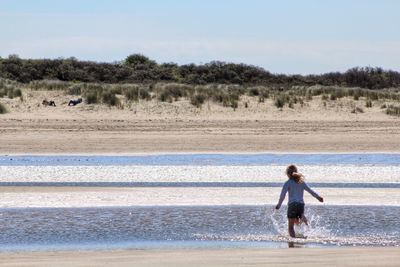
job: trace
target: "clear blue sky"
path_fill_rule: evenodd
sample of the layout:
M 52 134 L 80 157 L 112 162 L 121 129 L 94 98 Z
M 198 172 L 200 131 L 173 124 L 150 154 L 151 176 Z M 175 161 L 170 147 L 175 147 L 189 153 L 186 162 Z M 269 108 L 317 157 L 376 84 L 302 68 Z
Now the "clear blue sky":
M 275 73 L 319 73 L 331 71 L 342 71 L 355 66 L 380 66 L 386 69 L 400 70 L 400 1 L 393 0 L 213 0 L 22 0 L 0 0 L 0 57 L 6 57 L 10 54 L 17 54 L 23 58 L 53 58 L 74 56 L 79 59 L 109 62 L 123 60 L 128 54 L 141 53 L 159 62 L 196 63 L 204 63 L 215 60 L 256 65 Z

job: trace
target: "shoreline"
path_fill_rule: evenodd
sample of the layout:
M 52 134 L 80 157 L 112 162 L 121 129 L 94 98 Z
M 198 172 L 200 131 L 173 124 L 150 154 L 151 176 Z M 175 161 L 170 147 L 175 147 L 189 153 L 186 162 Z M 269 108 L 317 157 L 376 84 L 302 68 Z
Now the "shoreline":
M 105 152 L 83 153 L 68 153 L 64 152 L 56 153 L 39 153 L 41 152 L 33 153 L 0 153 L 0 157 L 15 156 L 42 156 L 47 157 L 56 156 L 72 156 L 70 157 L 78 156 L 95 156 L 118 157 L 129 157 L 152 156 L 194 155 L 266 155 L 333 155 L 354 155 L 358 154 L 362 155 L 375 154 L 379 155 L 386 154 L 400 155 L 400 151 L 396 150 L 392 151 L 373 151 L 375 150 L 367 151 L 339 151 L 335 152 L 331 151 L 303 151 L 305 152 L 297 151 L 257 151 L 253 152 L 247 151 L 197 151 L 190 151 L 150 152 L 131 152 L 133 153 L 125 152 L 120 153 L 116 152 Z
M 400 248 L 396 247 L 388 247 L 384 248 L 376 247 L 342 247 L 340 248 L 291 248 L 269 249 L 192 249 L 126 250 L 81 251 L 60 251 L 56 252 L 52 251 L 42 252 L 0 252 L 0 265 L 5 266 L 106 266 L 114 265 L 123 266 L 144 266 L 148 267 L 157 266 L 267 266 L 282 266 L 295 265 L 300 267 L 327 266 L 386 266 L 393 267 L 397 266 L 400 259 Z

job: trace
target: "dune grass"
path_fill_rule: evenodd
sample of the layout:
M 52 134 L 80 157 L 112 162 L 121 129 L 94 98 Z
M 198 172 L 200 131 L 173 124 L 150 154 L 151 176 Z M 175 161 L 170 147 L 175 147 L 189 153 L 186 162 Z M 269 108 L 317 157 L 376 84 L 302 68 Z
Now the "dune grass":
M 302 86 L 262 85 L 252 86 L 229 84 L 214 84 L 196 85 L 176 83 L 118 84 L 92 83 L 80 83 L 49 80 L 36 81 L 25 84 L 0 78 L 0 97 L 14 98 L 19 96 L 22 100 L 22 89 L 39 90 L 61 91 L 68 95 L 81 96 L 87 104 L 103 104 L 120 107 L 129 102 L 146 101 L 156 100 L 162 102 L 172 103 L 178 101 L 185 100 L 200 109 L 204 103 L 213 102 L 224 107 L 238 109 L 244 96 L 257 99 L 260 104 L 265 103 L 268 98 L 277 109 L 289 108 L 293 109 L 302 108 L 315 98 L 323 100 L 324 107 L 332 107 L 333 103 L 343 104 L 339 101 L 344 98 L 351 99 L 356 102 L 363 101 L 366 108 L 370 108 L 374 106 L 381 106 L 384 101 L 390 104 L 396 104 L 400 102 L 400 89 L 392 88 L 374 90 L 359 88 L 349 88 L 330 86 Z M 392 107 L 385 112 L 390 115 L 396 113 L 396 109 Z M 356 114 L 362 111 L 351 107 Z M 246 102 L 243 106 L 248 108 L 250 104 Z

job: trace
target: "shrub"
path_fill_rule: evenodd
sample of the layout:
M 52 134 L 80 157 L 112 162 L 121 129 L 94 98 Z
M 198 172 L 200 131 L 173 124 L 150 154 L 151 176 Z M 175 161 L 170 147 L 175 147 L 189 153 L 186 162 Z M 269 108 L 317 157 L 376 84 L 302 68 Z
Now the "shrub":
M 5 97 L 3 96 L 7 95 L 6 89 L 0 89 L 0 98 Z
M 14 97 L 14 89 L 13 88 L 9 88 L 7 91 L 7 94 L 8 98 L 13 99 Z
M 13 92 L 13 96 L 16 97 L 22 97 L 22 93 L 21 89 L 17 88 L 19 89 L 14 90 Z
M 111 93 L 115 95 L 116 94 L 122 95 L 123 93 L 122 87 L 120 86 L 113 86 L 110 91 Z
M 327 101 L 329 98 L 329 96 L 325 94 L 323 94 L 321 98 L 323 101 Z
M 145 100 L 149 100 L 151 99 L 151 95 L 150 95 L 149 91 L 143 88 L 142 87 L 139 91 L 140 100 L 141 99 Z
M 163 91 L 159 94 L 158 99 L 162 102 L 167 102 L 172 103 L 173 100 L 172 97 L 168 91 Z
M 233 99 L 231 99 L 231 106 L 234 110 L 235 111 L 238 107 L 238 101 Z
M 379 100 L 379 93 L 375 91 L 368 91 L 367 95 L 369 99 L 374 100 Z
M 267 90 L 262 90 L 260 94 L 264 99 L 268 99 L 269 97 L 269 91 Z
M 107 91 L 102 94 L 102 102 L 110 106 L 116 106 L 120 104 L 120 102 L 116 95 L 110 91 Z
M 176 101 L 180 98 L 185 96 L 187 95 L 187 91 L 190 90 L 191 86 L 176 84 L 168 84 L 163 87 L 163 91 L 165 95 L 167 95 L 171 97 Z
M 97 104 L 99 102 L 97 93 L 92 91 L 93 92 L 90 92 L 86 93 L 85 98 L 85 103 L 88 104 Z
M 359 113 L 364 113 L 364 110 L 363 109 L 359 107 L 355 107 L 351 112 L 352 113 L 356 113 L 354 114 Z
M 0 105 L 0 114 L 4 114 L 8 112 L 6 106 L 5 108 L 5 104 L 4 106 L 1 102 Z
M 138 101 L 139 88 L 136 86 L 132 87 L 132 86 L 125 88 L 123 92 L 124 95 L 128 101 Z
M 400 116 L 400 106 L 389 105 L 386 110 L 386 114 L 396 116 Z
M 81 95 L 82 91 L 81 88 L 82 87 L 78 85 L 74 85 L 70 87 L 69 87 L 67 91 L 67 94 L 70 95 Z
M 366 105 L 367 108 L 371 108 L 372 106 L 372 101 L 369 99 L 367 99 L 365 107 Z
M 200 94 L 197 94 L 191 97 L 191 104 L 197 107 L 198 108 L 200 108 L 204 102 L 205 100 L 205 96 Z
M 286 97 L 284 96 L 286 95 L 279 95 L 275 100 L 274 105 L 278 108 L 283 108 L 285 104 L 287 101 Z
M 257 89 L 259 88 L 252 87 L 254 88 L 250 88 L 249 91 L 249 96 L 259 96 L 260 94 L 259 90 Z

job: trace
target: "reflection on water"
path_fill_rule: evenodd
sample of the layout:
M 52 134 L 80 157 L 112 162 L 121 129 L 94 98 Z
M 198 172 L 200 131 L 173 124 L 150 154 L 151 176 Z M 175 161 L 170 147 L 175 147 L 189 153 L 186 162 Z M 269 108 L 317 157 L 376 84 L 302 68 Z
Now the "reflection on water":
M 357 165 L 372 164 L 396 165 L 400 164 L 400 154 L 390 153 L 349 153 L 335 154 L 331 153 L 317 154 L 310 154 L 306 153 L 298 154 L 286 154 L 280 153 L 276 154 L 270 153 L 259 153 L 255 154 L 172 154 L 150 155 L 124 156 L 96 156 L 92 155 L 88 156 L 76 156 L 72 155 L 58 156 L 31 156 L 27 155 L 21 156 L 0 156 L 0 166 L 95 166 L 118 165 L 131 165 L 186 166 L 190 165 L 195 166 L 251 166 L 274 164 L 285 165 L 295 162 L 300 165 L 313 165 L 326 164 L 330 165 L 339 164 L 353 164 Z
M 121 156 L 0 156 L 0 186 L 22 186 L 37 187 L 33 191 L 27 193 L 20 189 L 2 194 L 4 207 L 21 207 L 0 209 L 0 250 L 43 249 L 68 249 L 157 248 L 271 247 L 298 247 L 358 245 L 365 246 L 400 246 L 400 229 L 397 224 L 400 207 L 396 193 L 400 185 L 400 154 L 357 154 L 200 154 Z M 335 192 L 334 196 L 340 195 L 344 200 L 336 204 L 359 204 L 342 206 L 324 205 L 312 206 L 306 204 L 306 213 L 310 226 L 296 226 L 296 233 L 307 238 L 294 240 L 287 235 L 286 208 L 274 212 L 272 206 L 252 205 L 246 206 L 242 204 L 272 203 L 265 194 L 277 191 L 286 178 L 284 172 L 286 165 L 292 163 L 300 165 L 310 185 Z M 124 187 L 125 193 L 109 190 L 88 192 L 80 191 L 34 191 L 43 186 L 100 187 Z M 138 205 L 123 207 L 97 207 L 109 202 L 113 205 Z M 73 201 L 88 204 L 88 208 L 70 208 L 77 204 Z M 55 208 L 26 208 L 32 206 L 52 206 Z M 386 197 L 385 203 L 376 198 L 379 194 Z M 208 201 L 198 202 L 199 194 Z M 60 203 L 67 203 L 66 208 L 58 208 Z M 367 206 L 377 203 L 391 206 Z M 188 206 L 165 206 L 169 203 Z M 239 202 L 242 206 L 230 205 Z M 208 207 L 201 203 L 212 203 Z M 347 198 L 342 194 L 347 191 Z
M 400 207 L 354 206 L 307 206 L 306 210 L 310 223 L 310 227 L 303 226 L 296 230 L 308 238 L 295 241 L 287 236 L 287 228 L 284 208 L 276 213 L 272 213 L 273 207 L 257 206 L 182 206 L 153 207 L 105 208 L 62 208 L 40 209 L 2 209 L 0 216 L 0 250 L 22 247 L 27 245 L 34 246 L 47 246 L 54 247 L 75 244 L 111 244 L 115 246 L 126 244 L 136 244 L 139 248 L 141 242 L 190 242 L 199 241 L 208 242 L 213 241 L 222 242 L 226 241 L 235 242 L 247 241 L 249 247 L 252 242 L 256 242 L 261 246 L 275 242 L 288 242 L 289 246 L 296 247 L 305 244 L 310 246 L 315 245 L 363 245 L 400 246 L 400 232 L 397 224 Z

